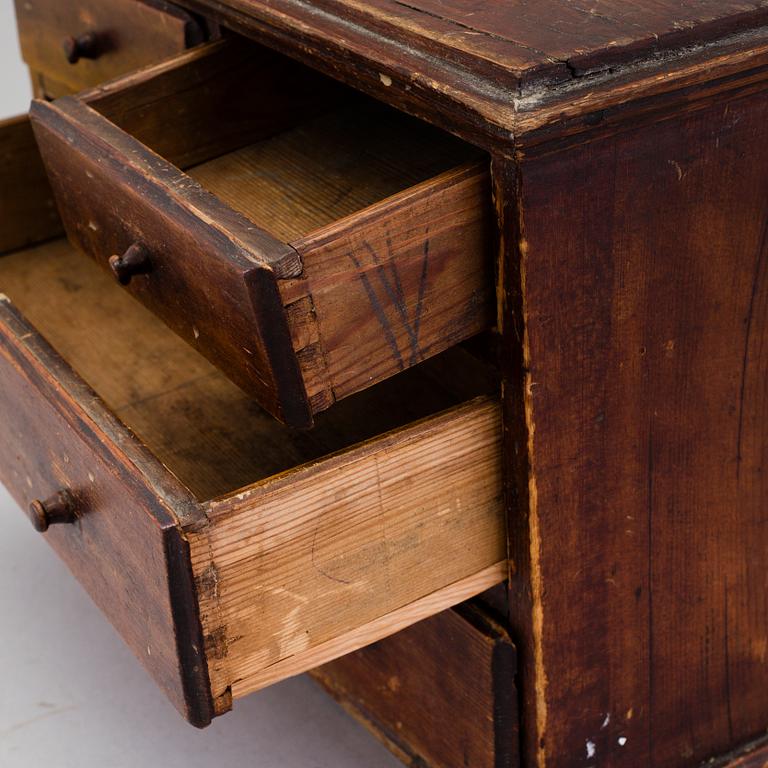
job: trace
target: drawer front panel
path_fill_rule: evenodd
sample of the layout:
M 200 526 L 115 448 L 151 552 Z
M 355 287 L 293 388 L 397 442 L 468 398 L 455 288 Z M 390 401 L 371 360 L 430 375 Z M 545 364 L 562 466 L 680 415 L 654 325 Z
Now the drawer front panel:
M 107 268 L 110 257 L 125 253 L 136 242 L 148 251 L 149 273 L 135 276 L 126 288 L 188 342 L 242 386 L 254 393 L 266 409 L 291 422 L 303 426 L 310 420 L 296 360 L 285 352 L 290 350 L 290 336 L 269 263 L 242 247 L 241 240 L 232 234 L 248 226 L 238 216 L 155 155 L 142 151 L 140 144 L 77 101 L 68 98 L 57 101 L 57 107 L 38 103 L 33 111 L 36 134 L 70 241 Z M 99 139 L 79 128 L 90 121 L 98 125 Z M 268 242 L 277 256 L 294 253 L 281 244 Z M 44 110 L 45 121 L 36 118 Z
M 0 446 L 0 478 L 23 509 L 34 499 L 45 499 L 65 490 L 71 494 L 78 519 L 71 524 L 53 525 L 43 534 L 168 696 L 187 718 L 201 726 L 211 719 L 205 663 L 190 640 L 199 634 L 186 546 L 169 511 L 169 502 L 183 508 L 184 491 L 145 454 L 120 424 L 103 409 L 88 389 L 2 297 L 0 301 L 0 419 L 4 431 Z
M 318 668 L 311 673 L 348 710 L 408 764 L 436 768 L 455 768 L 458 754 L 462 756 L 462 765 L 474 768 L 514 768 L 519 765 L 519 721 L 515 680 L 517 669 L 516 648 L 505 630 L 473 603 L 465 603 L 455 609 L 440 613 L 393 636 Z
M 180 52 L 202 41 L 203 35 L 200 25 L 186 12 L 162 0 L 24 0 L 16 0 L 16 11 L 22 55 L 34 75 L 39 75 L 46 96 L 55 97 L 87 88 Z

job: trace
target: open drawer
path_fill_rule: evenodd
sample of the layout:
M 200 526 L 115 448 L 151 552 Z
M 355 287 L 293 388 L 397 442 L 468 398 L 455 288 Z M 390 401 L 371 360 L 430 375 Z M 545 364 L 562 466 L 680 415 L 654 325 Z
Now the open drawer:
M 49 98 L 76 92 L 176 54 L 202 42 L 206 31 L 192 15 L 166 0 L 14 0 L 22 56 L 29 67 L 36 94 Z
M 191 722 L 201 725 L 228 709 L 235 698 L 374 641 L 479 592 L 505 577 L 505 535 L 501 500 L 499 407 L 494 396 L 481 396 L 461 405 L 462 398 L 494 389 L 483 366 L 460 349 L 448 351 L 321 414 L 313 432 L 298 431 L 282 426 L 62 238 L 0 256 L 0 347 L 0 478 L 52 545 L 175 704 Z
M 343 398 L 419 363 L 494 324 L 493 231 L 487 162 L 477 150 L 425 124 L 366 99 L 311 70 L 251 42 L 233 39 L 209 44 L 89 92 L 33 106 L 32 122 L 70 240 L 109 268 L 127 289 L 280 420 L 295 426 L 310 426 L 315 415 Z

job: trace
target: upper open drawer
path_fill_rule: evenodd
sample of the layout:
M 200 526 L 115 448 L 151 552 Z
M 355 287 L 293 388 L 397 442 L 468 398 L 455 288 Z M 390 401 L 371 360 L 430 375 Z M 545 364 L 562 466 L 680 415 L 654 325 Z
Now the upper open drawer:
M 33 124 L 70 241 L 108 267 L 128 290 L 278 418 L 297 427 L 311 425 L 314 415 L 343 398 L 416 364 L 494 324 L 493 233 L 487 162 L 475 149 L 429 126 L 370 101 L 303 66 L 250 42 L 232 40 L 209 44 L 93 91 L 33 106 Z
M 76 92 L 176 54 L 203 41 L 204 31 L 200 23 L 189 13 L 165 0 L 14 0 L 22 55 L 29 68 L 36 94 L 50 98 Z

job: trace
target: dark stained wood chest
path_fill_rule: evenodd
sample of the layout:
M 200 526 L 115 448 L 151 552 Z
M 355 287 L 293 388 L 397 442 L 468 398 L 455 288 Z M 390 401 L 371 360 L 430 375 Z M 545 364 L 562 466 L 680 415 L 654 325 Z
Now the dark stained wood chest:
M 0 125 L 0 288 L 0 408 L 4 426 L 0 475 L 44 533 L 184 715 L 201 726 L 262 686 L 307 669 L 407 764 L 434 768 L 763 766 L 768 711 L 768 0 L 484 0 L 178 0 L 72 0 L 32 5 L 16 3 L 22 46 L 38 95 L 29 116 Z

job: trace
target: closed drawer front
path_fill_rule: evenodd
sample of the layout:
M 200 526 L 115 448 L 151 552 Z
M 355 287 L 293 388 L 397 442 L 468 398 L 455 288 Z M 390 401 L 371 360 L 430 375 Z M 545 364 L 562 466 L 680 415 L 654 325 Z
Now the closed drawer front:
M 206 45 L 91 92 L 33 106 L 33 124 L 71 242 L 114 270 L 130 292 L 278 418 L 294 426 L 306 426 L 333 403 L 404 370 L 494 325 L 493 233 L 487 162 L 476 150 L 424 124 L 369 101 L 318 74 L 255 44 L 234 39 Z
M 177 706 L 193 722 L 202 726 L 239 696 L 363 646 L 479 592 L 504 578 L 505 538 L 501 500 L 499 410 L 494 396 L 468 397 L 488 390 L 483 367 L 458 348 L 350 399 L 322 417 L 312 432 L 299 432 L 279 424 L 66 241 L 55 240 L 0 257 L 0 382 L 0 476 L 21 506 L 52 520 L 45 536 Z M 446 385 L 463 379 L 462 392 Z
M 42 96 L 53 97 L 76 92 L 178 53 L 201 42 L 204 34 L 200 24 L 185 11 L 164 0 L 15 0 L 19 36 L 23 58 L 30 68 L 37 93 Z

